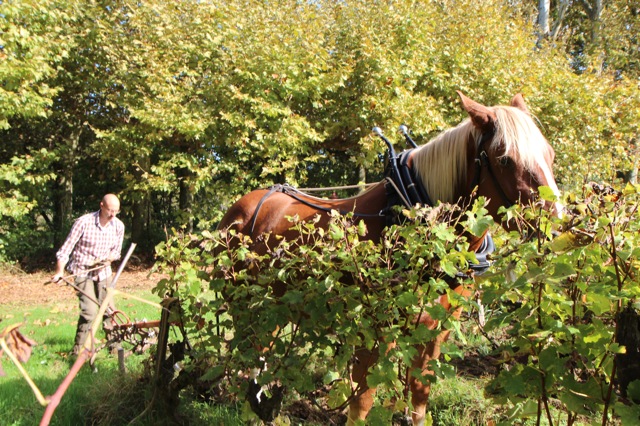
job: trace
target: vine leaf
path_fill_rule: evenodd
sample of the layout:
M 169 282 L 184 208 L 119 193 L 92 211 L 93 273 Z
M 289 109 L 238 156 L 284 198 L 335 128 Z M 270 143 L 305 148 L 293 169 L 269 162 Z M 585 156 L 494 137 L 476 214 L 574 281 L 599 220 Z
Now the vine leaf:
M 27 338 L 23 334 L 19 332 L 19 326 L 10 326 L 3 330 L 0 336 L 6 343 L 9 350 L 15 355 L 19 362 L 26 363 L 29 359 L 31 355 L 32 349 L 37 343 L 31 339 Z M 5 374 L 0 363 L 0 376 L 4 376 Z M 4 349 L 0 348 L 0 357 L 4 354 Z

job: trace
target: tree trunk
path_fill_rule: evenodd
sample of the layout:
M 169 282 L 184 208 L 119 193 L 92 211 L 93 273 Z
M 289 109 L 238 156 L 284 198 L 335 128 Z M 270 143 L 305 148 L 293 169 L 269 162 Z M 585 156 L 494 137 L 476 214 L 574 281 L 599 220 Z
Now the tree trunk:
M 367 175 L 366 172 L 366 168 L 362 165 L 360 165 L 358 172 L 358 180 L 362 185 L 361 189 L 360 187 L 360 192 L 362 192 L 367 189 L 366 188 L 366 179 Z
M 590 39 L 591 48 L 590 51 L 593 52 L 598 47 L 599 43 L 599 37 L 601 21 L 601 17 L 603 9 L 603 0 L 581 0 L 580 3 L 587 14 L 591 22 Z
M 140 194 L 133 202 L 131 209 L 132 216 L 131 223 L 131 241 L 139 245 L 143 245 L 146 233 L 146 215 L 148 203 L 148 199 L 147 194 Z
M 640 161 L 640 148 L 636 148 L 634 154 L 633 162 L 632 165 L 632 169 L 630 170 L 629 177 L 629 181 L 632 185 L 637 183 L 638 170 Z M 640 143 L 640 138 L 636 138 L 636 142 Z
M 550 31 L 549 17 L 550 13 L 550 0 L 539 0 L 539 4 L 538 9 L 539 13 L 538 18 L 538 23 L 540 38 L 541 39 L 549 35 Z
M 625 354 L 616 354 L 617 369 L 616 380 L 620 388 L 622 395 L 626 397 L 627 388 L 630 383 L 636 380 L 640 380 L 640 316 L 636 310 L 632 307 L 628 306 L 617 317 L 618 327 L 616 333 L 616 341 L 627 348 Z
M 590 18 L 592 22 L 591 33 L 591 43 L 595 46 L 599 45 L 600 30 L 601 22 L 601 17 L 603 9 L 603 0 L 594 0 L 591 13 Z
M 64 141 L 65 145 L 60 160 L 60 169 L 57 176 L 54 194 L 53 237 L 54 248 L 59 248 L 64 241 L 70 224 L 73 219 L 73 167 L 75 163 L 82 128 L 78 125 L 71 133 L 68 138 Z
M 560 31 L 565 16 L 571 4 L 571 0 L 559 0 L 556 7 L 557 16 L 550 34 L 550 38 L 554 40 L 556 39 Z
M 56 249 L 61 246 L 65 239 L 68 226 L 72 219 L 71 217 L 73 208 L 72 196 L 73 194 L 72 174 L 67 166 L 59 175 L 56 181 L 56 189 L 54 197 L 53 233 L 53 244 Z
M 131 241 L 141 246 L 141 248 L 146 249 L 144 246 L 145 235 L 149 230 L 145 230 L 147 221 L 147 213 L 149 201 L 149 194 L 146 192 L 138 192 L 133 195 L 133 202 L 131 208 L 132 219 L 131 222 Z M 138 181 L 142 179 L 143 171 L 149 169 L 149 158 L 141 158 L 139 161 L 141 167 L 135 167 L 132 173 Z
M 177 173 L 179 180 L 179 207 L 182 217 L 184 218 L 182 222 L 186 226 L 185 230 L 188 232 L 192 232 L 193 228 L 193 219 L 192 212 L 193 192 L 190 180 L 192 172 L 187 168 L 180 168 Z

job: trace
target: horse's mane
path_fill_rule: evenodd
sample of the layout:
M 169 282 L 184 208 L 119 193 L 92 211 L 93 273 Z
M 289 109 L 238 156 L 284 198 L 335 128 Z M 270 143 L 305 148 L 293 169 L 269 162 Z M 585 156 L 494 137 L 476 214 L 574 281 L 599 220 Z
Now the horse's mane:
M 457 126 L 443 132 L 426 144 L 416 149 L 412 157 L 413 167 L 421 179 L 430 197 L 434 202 L 439 201 L 450 203 L 457 202 L 456 198 L 457 189 L 466 183 L 468 166 L 467 152 L 469 138 L 476 142 L 480 136 L 480 132 L 468 118 Z M 514 107 L 504 106 L 498 106 L 489 108 L 497 116 L 495 135 L 489 146 L 484 147 L 490 154 L 503 145 L 505 154 L 519 162 L 528 170 L 534 170 L 536 165 L 545 164 L 543 154 L 546 141 L 530 115 Z

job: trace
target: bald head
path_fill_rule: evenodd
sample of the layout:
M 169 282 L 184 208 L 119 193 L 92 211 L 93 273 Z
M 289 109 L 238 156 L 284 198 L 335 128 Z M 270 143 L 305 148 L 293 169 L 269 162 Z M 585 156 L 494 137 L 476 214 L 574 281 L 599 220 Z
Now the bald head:
M 117 196 L 113 194 L 106 194 L 103 198 L 100 204 L 100 215 L 102 220 L 109 221 L 115 217 L 119 213 L 120 209 L 120 204 L 119 200 Z
M 114 194 L 111 193 L 104 195 L 103 200 L 102 198 L 101 204 L 117 203 L 119 206 L 119 200 L 117 196 Z

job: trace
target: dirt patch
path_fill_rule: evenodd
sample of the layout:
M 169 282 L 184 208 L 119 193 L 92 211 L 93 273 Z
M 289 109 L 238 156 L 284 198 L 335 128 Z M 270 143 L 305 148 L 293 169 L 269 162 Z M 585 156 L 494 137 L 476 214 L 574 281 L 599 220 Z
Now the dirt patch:
M 68 301 L 73 302 L 77 300 L 73 289 L 62 283 L 48 283 L 54 271 L 41 271 L 30 273 L 25 272 L 17 268 L 3 266 L 0 270 L 0 304 L 5 305 L 24 306 L 55 303 Z M 116 287 L 125 292 L 136 292 L 140 290 L 151 290 L 163 276 L 159 274 L 151 273 L 149 269 L 134 268 L 130 269 L 125 268 L 118 280 Z

